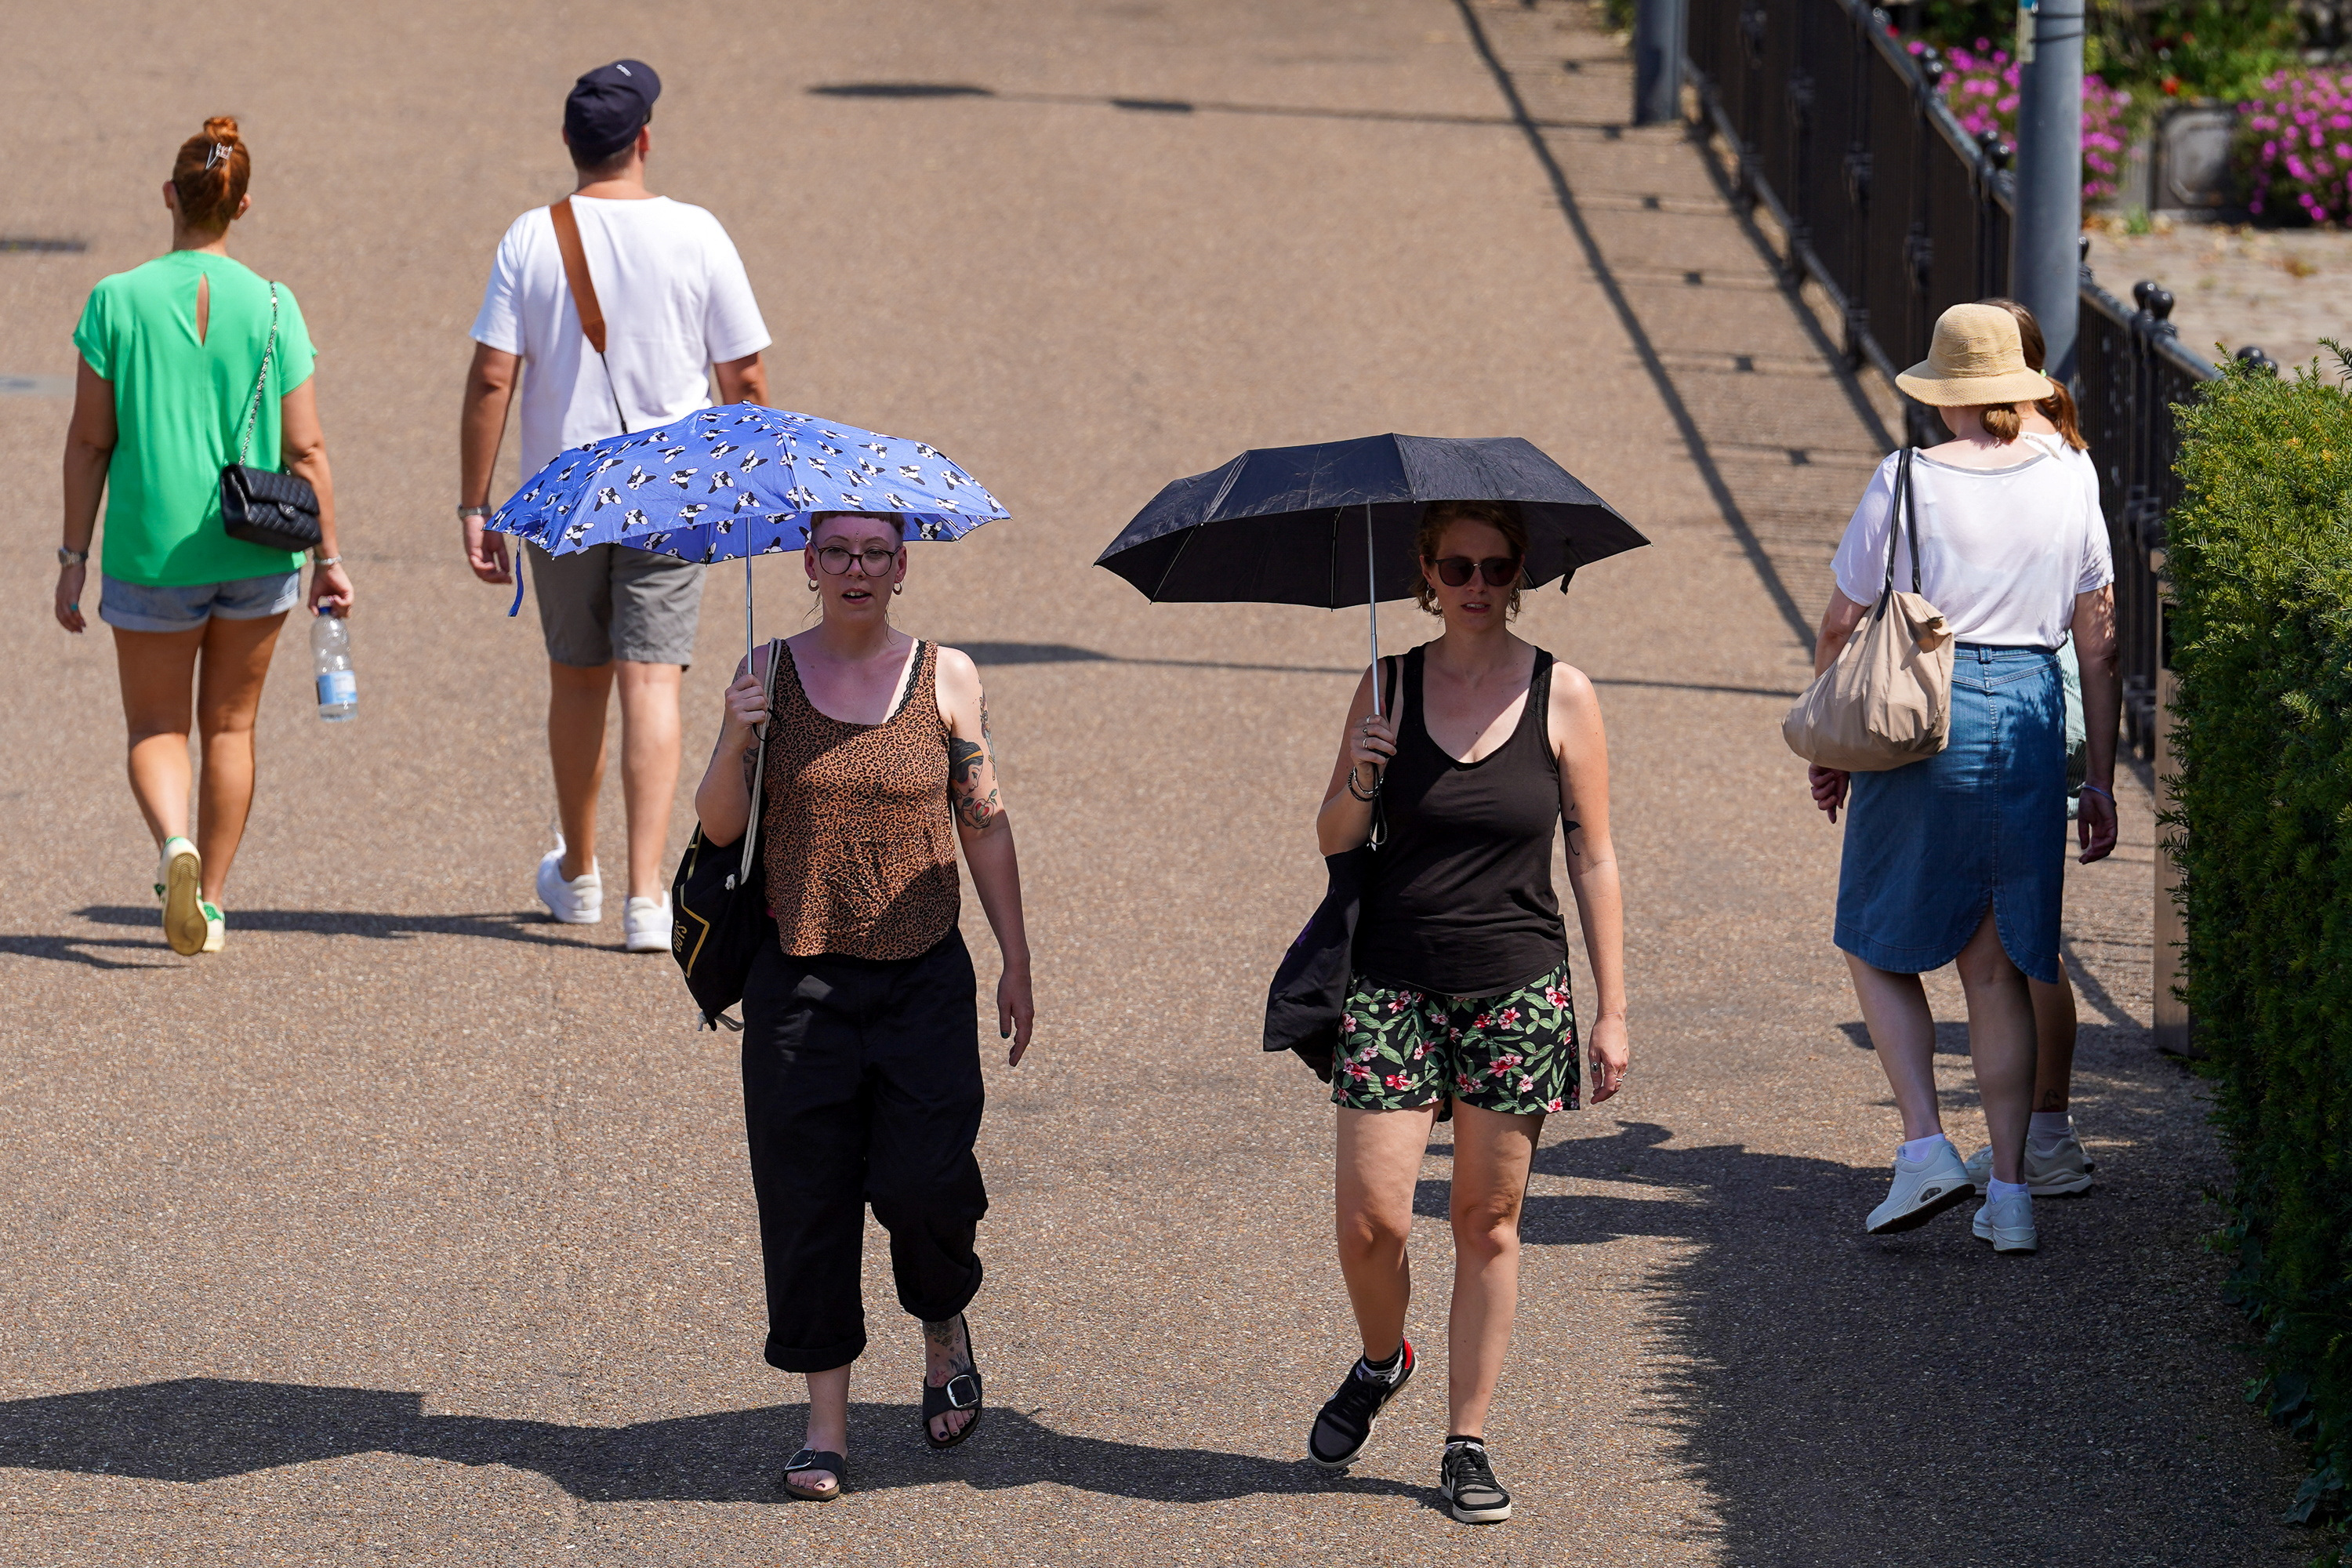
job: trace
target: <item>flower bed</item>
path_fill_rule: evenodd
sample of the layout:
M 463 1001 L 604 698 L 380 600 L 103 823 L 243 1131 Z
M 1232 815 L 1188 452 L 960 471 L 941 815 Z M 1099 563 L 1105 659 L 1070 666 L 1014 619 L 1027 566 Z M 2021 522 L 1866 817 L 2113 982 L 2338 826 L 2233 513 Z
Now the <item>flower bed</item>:
M 1990 39 L 1979 37 L 1973 49 L 1955 46 L 1943 53 L 1947 71 L 1941 86 L 1948 106 L 1972 137 L 1992 132 L 2013 146 L 2016 136 L 2020 68 L 2008 52 L 1992 47 Z M 2097 74 L 2085 74 L 2083 89 L 2083 197 L 2086 203 L 2112 198 L 2116 194 L 2126 147 L 2126 119 L 2131 101 L 2126 90 L 2107 85 Z M 1922 53 L 1927 46 L 1916 41 L 1908 46 L 1914 54 Z
M 2283 71 L 2263 79 L 2255 97 L 2241 104 L 2236 162 L 2248 194 L 2247 211 L 2266 220 L 2333 225 L 2352 217 L 2352 75 L 2330 70 Z

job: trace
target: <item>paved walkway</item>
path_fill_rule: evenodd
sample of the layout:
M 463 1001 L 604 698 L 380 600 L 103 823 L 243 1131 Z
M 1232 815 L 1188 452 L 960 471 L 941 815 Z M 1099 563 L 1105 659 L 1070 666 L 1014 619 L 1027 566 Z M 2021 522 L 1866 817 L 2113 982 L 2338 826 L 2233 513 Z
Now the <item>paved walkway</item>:
M 2199 1188 L 2221 1175 L 2191 1082 L 2147 1047 L 2148 807 L 2126 789 L 2123 851 L 2074 879 L 2068 946 L 2086 1006 L 2079 1110 L 2105 1182 L 2087 1201 L 2047 1206 L 2039 1258 L 1994 1260 L 1954 1221 L 1885 1244 L 1859 1236 L 1895 1127 L 1827 930 L 1837 850 L 1776 735 L 1834 536 L 1881 437 L 1677 133 L 1622 129 L 1626 68 L 1581 6 L 1398 0 L 1104 5 L 815 0 L 764 21 L 708 3 L 524 11 L 423 0 L 395 7 L 269 7 L 237 23 L 234 60 L 180 7 L 28 15 L 9 222 L 90 248 L 0 257 L 0 373 L 64 375 L 81 294 L 163 241 L 154 190 L 170 147 L 209 111 L 241 110 L 261 169 L 241 254 L 299 289 L 321 348 L 320 384 L 360 591 L 361 722 L 317 723 L 292 637 L 262 716 L 266 795 L 231 891 L 232 950 L 190 965 L 156 942 L 143 838 L 121 782 L 110 653 L 47 624 L 47 479 L 16 485 L 0 709 L 0 1563 L 1369 1563 L 2286 1564 L 2309 1547 L 2276 1526 L 2297 1458 L 2239 1402 L 2241 1324 L 2217 1302 Z M 548 817 L 535 635 L 461 571 L 448 522 L 463 331 L 503 224 L 565 189 L 555 107 L 576 69 L 625 53 L 661 66 L 657 184 L 724 216 L 779 335 L 778 400 L 933 440 L 989 481 L 1018 520 L 919 557 L 903 617 L 985 664 L 1031 889 L 1043 1025 L 1028 1065 L 990 1068 L 988 1286 L 973 1318 L 994 1409 L 972 1447 L 940 1459 L 915 1441 L 918 1336 L 886 1310 L 854 1388 L 856 1494 L 831 1510 L 774 1504 L 768 1479 L 800 1428 L 793 1386 L 761 1365 L 759 1277 L 730 1038 L 695 1034 L 670 966 L 533 918 L 528 881 Z M 1407 1398 L 1353 1480 L 1327 1482 L 1299 1458 L 1306 1424 L 1352 1345 L 1328 1235 L 1329 1115 L 1303 1071 L 1253 1049 L 1264 976 L 1318 889 L 1307 823 L 1361 643 L 1360 617 L 1274 608 L 1152 606 L 1087 563 L 1156 485 L 1251 446 L 1379 430 L 1526 434 L 1612 498 L 1656 542 L 1530 605 L 1527 631 L 1600 679 L 1612 728 L 1636 1023 L 1633 1087 L 1548 1131 L 1530 1197 L 1522 1326 L 1492 1428 L 1520 1516 L 1473 1535 L 1432 1509 L 1442 1379 Z M 698 750 L 736 645 L 732 577 L 716 577 L 688 700 Z M 53 474 L 64 404 L 0 400 L 8 472 Z M 1423 1234 L 1415 1333 L 1441 1348 L 1447 1239 Z M 800 624 L 790 569 L 761 570 L 766 626 Z M 1978 1123 L 1957 1054 L 1949 1104 L 1963 1143 Z M 1427 624 L 1391 608 L 1397 647 Z

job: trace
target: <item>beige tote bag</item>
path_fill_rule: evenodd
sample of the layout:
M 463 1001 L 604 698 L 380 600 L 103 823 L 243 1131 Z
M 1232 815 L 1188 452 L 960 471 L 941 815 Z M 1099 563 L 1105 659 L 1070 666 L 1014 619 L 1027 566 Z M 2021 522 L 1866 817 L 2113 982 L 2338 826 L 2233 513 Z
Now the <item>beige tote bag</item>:
M 1886 580 L 1877 602 L 1829 668 L 1817 677 L 1783 721 L 1783 736 L 1790 750 L 1818 766 L 1853 772 L 1888 771 L 1942 752 L 1948 740 L 1953 644 L 1943 616 L 1921 595 L 1916 506 L 1911 485 L 1912 449 L 1906 447 L 1899 458 L 1890 520 Z M 1899 594 L 1894 584 L 1896 520 L 1907 529 L 1912 563 L 1912 591 Z

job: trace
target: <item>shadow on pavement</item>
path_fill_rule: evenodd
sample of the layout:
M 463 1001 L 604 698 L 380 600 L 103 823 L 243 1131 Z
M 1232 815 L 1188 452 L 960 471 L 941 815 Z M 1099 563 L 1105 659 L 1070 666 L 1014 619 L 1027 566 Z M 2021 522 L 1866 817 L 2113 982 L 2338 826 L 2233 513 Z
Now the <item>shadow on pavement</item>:
M 174 968 L 174 964 L 159 930 L 153 940 L 54 935 L 0 935 L 0 953 L 78 963 L 103 971 Z M 155 961 L 135 961 L 107 956 L 108 950 L 156 955 Z M 157 925 L 157 919 L 151 911 L 146 924 Z
M 574 1426 L 540 1421 L 424 1414 L 418 1393 L 194 1378 L 0 1403 L 0 1467 L 194 1483 L 361 1453 L 382 1452 L 472 1466 L 495 1464 L 540 1472 L 583 1501 L 782 1502 L 775 1476 L 801 1434 L 804 1405 L 729 1411 L 615 1427 Z M 1429 1489 L 1381 1479 L 1330 1480 L 1308 1463 L 1207 1450 L 1160 1447 L 1058 1434 L 1020 1412 L 994 1407 L 972 1443 L 945 1457 L 920 1448 L 916 1405 L 856 1404 L 851 1407 L 853 1492 L 958 1480 L 983 1491 L 1044 1482 L 1145 1500 L 1190 1501 L 1329 1490 L 1384 1493 L 1429 1500 Z
M 2192 1188 L 2158 1151 L 2184 1141 L 2202 1109 L 2155 1078 L 2178 1070 L 2150 1057 L 2144 1029 L 2124 1046 L 2086 1028 L 2083 1055 L 2102 1075 L 2095 1089 L 2077 1089 L 2089 1125 L 2129 1141 L 2089 1195 L 2037 1204 L 2042 1253 L 2001 1258 L 1970 1236 L 1971 1204 L 1899 1237 L 1865 1237 L 1861 1218 L 1885 1194 L 1885 1172 L 1727 1144 L 1675 1147 L 1666 1126 L 1620 1121 L 1613 1135 L 1568 1138 L 1538 1149 L 1535 1173 L 1605 1186 L 1528 1198 L 1521 1234 L 1528 1247 L 1597 1246 L 1632 1236 L 1665 1240 L 1672 1259 L 1647 1287 L 1668 1347 L 1647 1416 L 1671 1434 L 1715 1501 L 1721 1560 L 1748 1568 L 1803 1568 L 1906 1559 L 1923 1542 L 1938 1561 L 2080 1564 L 2273 1563 L 2285 1532 L 2273 1523 L 2286 1497 L 2246 1496 L 2242 1426 L 2214 1374 L 2225 1342 L 2209 1315 L 2211 1285 L 2190 1238 L 2212 1224 Z M 1421 1182 L 1414 1212 L 1444 1222 L 1449 1184 Z M 2169 1137 L 2149 1138 L 2159 1117 L 2177 1122 Z
M 564 928 L 543 915 L 530 913 L 388 914 L 365 911 L 239 909 L 230 910 L 231 933 L 281 932 L 403 939 L 424 935 L 448 935 L 500 940 L 557 948 L 598 949 L 611 943 L 554 934 Z M 153 907 L 90 906 L 74 912 L 80 918 L 100 925 L 157 927 L 158 916 Z M 148 947 L 149 943 L 120 943 L 80 937 L 42 937 L 35 938 L 0 938 L 0 952 L 27 951 L 11 944 L 116 945 Z M 39 952 L 31 955 L 89 960 L 70 952 Z M 163 952 L 160 931 L 152 946 Z
M 877 80 L 812 85 L 803 90 L 810 97 L 874 100 L 983 100 L 1019 104 L 1109 108 L 1130 112 L 1184 115 L 1201 113 L 1363 121 L 1513 128 L 1520 122 L 1504 115 L 1339 108 L 996 89 L 978 85 L 946 82 Z M 1541 129 L 1591 131 L 1614 141 L 1624 129 L 1622 121 L 1548 119 L 1535 121 Z

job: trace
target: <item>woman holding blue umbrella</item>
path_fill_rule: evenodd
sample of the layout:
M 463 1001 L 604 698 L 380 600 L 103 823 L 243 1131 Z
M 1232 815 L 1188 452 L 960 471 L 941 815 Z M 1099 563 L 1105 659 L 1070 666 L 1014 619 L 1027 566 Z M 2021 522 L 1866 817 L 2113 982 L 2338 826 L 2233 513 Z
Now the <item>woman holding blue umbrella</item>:
M 866 1204 L 888 1231 L 899 1304 L 923 1324 L 928 1368 L 921 1391 L 923 1439 L 935 1450 L 962 1443 L 979 1425 L 982 1392 L 964 1315 L 983 1274 L 973 1243 L 987 1199 L 973 1150 L 984 1102 L 973 1002 L 975 973 L 959 930 L 958 844 L 1003 958 L 996 1013 L 1014 1066 L 1027 1048 L 1034 1016 L 1015 847 L 990 755 L 986 702 L 971 659 L 892 626 L 887 611 L 906 579 L 905 513 L 815 512 L 802 561 L 823 616 L 815 627 L 748 656 L 728 692 L 721 735 L 696 798 L 704 837 L 721 846 L 751 830 L 751 787 L 765 726 L 761 820 L 765 890 L 780 940 L 756 958 L 743 996 L 742 1055 L 747 1119 L 771 1321 L 766 1361 L 808 1378 L 810 1410 L 804 1445 L 786 1464 L 782 1485 L 797 1498 L 832 1501 L 845 1486 L 849 1369 L 866 1343 L 859 1280 Z

